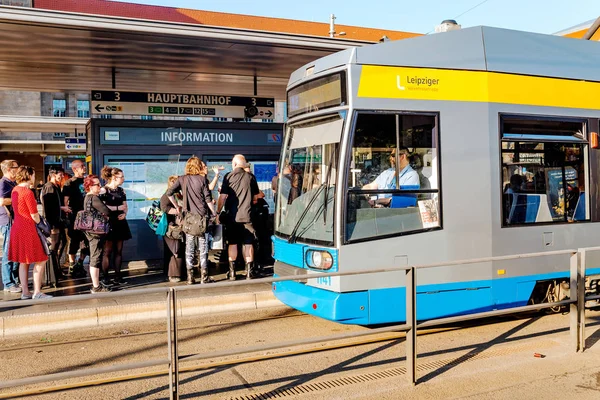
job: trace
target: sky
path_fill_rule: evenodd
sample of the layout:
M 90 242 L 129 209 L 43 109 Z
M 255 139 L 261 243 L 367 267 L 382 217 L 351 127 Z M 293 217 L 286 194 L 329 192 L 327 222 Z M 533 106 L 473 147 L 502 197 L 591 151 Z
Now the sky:
M 210 1 L 196 0 L 129 0 L 125 2 L 241 14 L 329 23 L 329 14 L 335 14 L 337 24 L 422 33 L 430 33 L 443 19 L 456 19 L 463 28 L 482 25 L 551 34 L 600 17 L 600 0 L 420 0 L 414 1 L 398 0 L 305 0 L 296 2 L 292 0 L 214 0 Z

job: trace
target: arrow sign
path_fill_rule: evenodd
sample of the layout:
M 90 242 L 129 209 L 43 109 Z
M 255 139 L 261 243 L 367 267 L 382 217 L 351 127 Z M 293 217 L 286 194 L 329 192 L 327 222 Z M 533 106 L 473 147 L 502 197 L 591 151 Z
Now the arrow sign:
M 103 106 L 102 108 L 100 104 L 97 104 L 95 107 L 95 109 L 97 112 L 101 112 L 104 108 Z
M 273 114 L 269 109 L 265 114 L 266 114 L 266 116 L 270 118 Z

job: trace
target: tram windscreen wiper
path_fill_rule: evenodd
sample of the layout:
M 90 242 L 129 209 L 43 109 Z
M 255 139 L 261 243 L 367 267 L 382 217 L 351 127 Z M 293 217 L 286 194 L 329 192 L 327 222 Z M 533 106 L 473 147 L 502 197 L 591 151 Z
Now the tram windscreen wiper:
M 337 154 L 337 148 L 333 147 L 331 153 L 325 182 L 319 186 L 315 194 L 311 199 L 296 223 L 290 235 L 289 243 L 293 243 L 296 241 L 301 224 L 323 190 L 325 190 L 324 201 L 315 212 L 313 219 L 310 223 L 307 224 L 302 233 L 306 232 L 316 221 L 322 211 L 324 214 L 324 226 L 327 221 L 327 205 L 329 201 L 330 179 L 331 181 L 332 169 L 333 163 Z
M 323 185 L 319 186 L 313 197 L 310 200 L 303 212 L 300 216 L 293 229 L 291 232 L 289 239 L 289 243 L 294 243 L 297 238 L 297 232 L 301 224 L 318 197 L 323 190 L 326 184 L 321 184 Z

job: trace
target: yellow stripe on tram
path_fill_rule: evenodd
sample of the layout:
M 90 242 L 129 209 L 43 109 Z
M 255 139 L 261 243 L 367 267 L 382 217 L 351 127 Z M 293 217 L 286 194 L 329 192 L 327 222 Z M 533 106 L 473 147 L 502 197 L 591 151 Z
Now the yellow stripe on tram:
M 446 70 L 438 69 L 373 66 L 363 66 L 358 90 L 358 98 L 375 98 L 477 102 L 485 102 L 575 108 L 600 109 L 600 83 L 554 78 L 539 77 L 479 71 Z

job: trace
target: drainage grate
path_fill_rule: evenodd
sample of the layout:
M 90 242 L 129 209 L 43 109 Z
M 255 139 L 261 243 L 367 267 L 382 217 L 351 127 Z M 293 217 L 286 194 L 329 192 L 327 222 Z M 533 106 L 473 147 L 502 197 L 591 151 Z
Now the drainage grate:
M 345 377 L 331 380 L 305 384 L 291 387 L 278 389 L 266 392 L 235 396 L 230 398 L 232 400 L 262 400 L 307 394 L 340 387 L 391 378 L 406 375 L 406 367 L 398 367 L 375 372 Z M 545 348 L 556 346 L 558 343 L 551 341 L 540 342 L 496 350 L 486 350 L 472 355 L 466 354 L 457 358 L 433 361 L 421 364 L 417 363 L 417 371 L 422 372 L 466 363 L 472 361 L 492 358 L 521 352 L 531 350 L 538 350 Z

